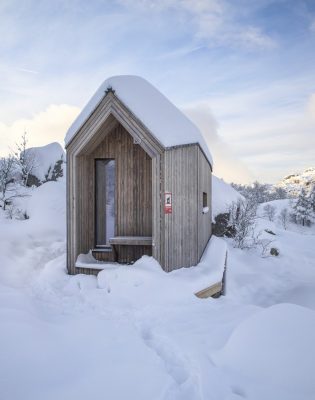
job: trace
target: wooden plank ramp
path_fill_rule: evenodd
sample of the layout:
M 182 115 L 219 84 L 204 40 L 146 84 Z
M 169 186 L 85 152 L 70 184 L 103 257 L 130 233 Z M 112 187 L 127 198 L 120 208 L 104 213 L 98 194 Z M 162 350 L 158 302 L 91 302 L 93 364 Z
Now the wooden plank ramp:
M 221 281 L 213 284 L 195 293 L 195 296 L 202 299 L 211 297 L 216 298 L 220 297 L 221 295 L 225 295 L 226 285 L 226 279 L 227 259 L 227 253 L 226 251 L 224 269 L 223 275 Z

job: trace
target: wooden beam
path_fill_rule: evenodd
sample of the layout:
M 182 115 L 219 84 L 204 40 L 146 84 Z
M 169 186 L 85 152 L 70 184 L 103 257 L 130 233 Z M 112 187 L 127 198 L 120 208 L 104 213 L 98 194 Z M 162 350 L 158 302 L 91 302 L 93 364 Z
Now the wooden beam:
M 146 246 L 151 246 L 152 244 L 152 237 L 146 236 L 118 236 L 109 239 L 109 243 L 112 245 L 117 245 Z

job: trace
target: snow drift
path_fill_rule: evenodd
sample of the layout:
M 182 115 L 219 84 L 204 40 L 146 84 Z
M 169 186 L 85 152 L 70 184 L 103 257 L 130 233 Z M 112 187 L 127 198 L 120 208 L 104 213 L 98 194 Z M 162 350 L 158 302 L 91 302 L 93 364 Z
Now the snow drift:
M 308 394 L 310 396 L 315 393 L 314 369 L 315 347 L 313 343 L 315 335 L 315 312 L 307 308 L 291 304 L 278 304 L 257 313 L 244 321 L 235 329 L 224 348 L 215 356 L 216 364 L 226 367 L 251 379 L 256 379 L 259 375 L 261 382 L 268 386 L 284 388 L 300 392 L 301 398 Z M 274 398 L 282 398 L 276 396 L 274 391 Z

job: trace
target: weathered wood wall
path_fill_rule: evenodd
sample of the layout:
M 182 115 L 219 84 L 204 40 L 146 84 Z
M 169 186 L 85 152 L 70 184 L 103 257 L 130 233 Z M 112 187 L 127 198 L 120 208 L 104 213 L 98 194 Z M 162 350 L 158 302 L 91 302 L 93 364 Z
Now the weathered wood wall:
M 212 173 L 210 165 L 199 146 L 198 147 L 198 211 L 198 258 L 200 259 L 207 244 L 211 236 L 212 230 Z M 203 193 L 206 193 L 208 202 L 209 212 L 204 214 L 202 213 L 203 207 Z
M 163 252 L 163 261 L 165 269 L 168 271 L 182 267 L 192 266 L 198 263 L 209 240 L 211 235 L 211 167 L 198 144 L 178 146 L 166 150 L 165 154 L 163 170 L 163 192 L 172 192 L 172 214 L 163 214 L 162 233 L 163 240 L 161 240 Z M 208 200 L 209 212 L 203 215 L 203 192 L 207 193 Z M 164 200 L 162 197 L 162 204 Z
M 195 265 L 198 261 L 198 233 L 198 183 L 197 179 L 198 175 L 198 158 L 197 145 L 189 145 L 168 149 L 165 153 L 164 176 L 164 192 L 172 192 L 172 214 L 164 214 L 164 224 L 165 228 L 164 233 L 164 264 L 167 271 L 181 267 Z

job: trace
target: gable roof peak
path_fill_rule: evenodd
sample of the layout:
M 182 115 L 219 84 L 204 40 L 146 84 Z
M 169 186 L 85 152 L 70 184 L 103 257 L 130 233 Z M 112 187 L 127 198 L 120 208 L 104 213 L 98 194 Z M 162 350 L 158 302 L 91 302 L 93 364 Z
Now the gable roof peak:
M 144 79 L 138 76 L 132 75 L 121 75 L 111 77 L 105 80 L 90 100 L 70 127 L 66 135 L 65 140 L 66 145 L 69 143 L 105 96 L 111 93 L 119 98 L 119 99 L 148 129 L 165 148 L 175 146 L 194 143 L 199 143 L 204 153 L 211 165 L 213 164 L 210 152 L 202 134 L 198 128 L 172 103 L 158 90 L 154 86 Z

